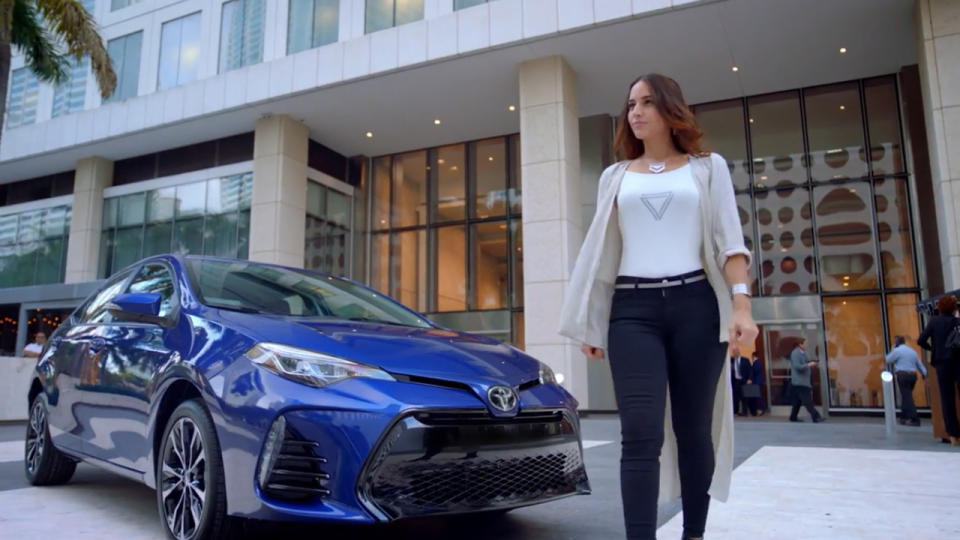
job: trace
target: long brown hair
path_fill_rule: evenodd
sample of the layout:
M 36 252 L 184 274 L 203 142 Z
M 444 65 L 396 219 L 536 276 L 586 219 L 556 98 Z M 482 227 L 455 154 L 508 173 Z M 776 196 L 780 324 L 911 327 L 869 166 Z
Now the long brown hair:
M 625 102 L 619 118 L 615 142 L 615 149 L 618 159 L 635 159 L 644 153 L 644 142 L 635 137 L 628 120 L 629 94 L 634 85 L 641 81 L 646 83 L 652 95 L 652 99 L 660 114 L 671 129 L 671 139 L 677 150 L 692 155 L 700 155 L 705 154 L 699 142 L 703 135 L 692 112 L 686 103 L 678 83 L 670 77 L 655 73 L 640 76 L 629 85 Z

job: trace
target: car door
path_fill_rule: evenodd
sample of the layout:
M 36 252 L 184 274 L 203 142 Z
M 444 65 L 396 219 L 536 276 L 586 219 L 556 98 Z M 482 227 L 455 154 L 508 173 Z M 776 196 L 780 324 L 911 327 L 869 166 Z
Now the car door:
M 95 456 L 120 466 L 142 472 L 148 467 L 147 459 L 151 446 L 147 433 L 150 406 L 149 391 L 161 366 L 179 358 L 179 350 L 184 341 L 180 321 L 177 288 L 172 269 L 163 262 L 144 264 L 131 279 L 124 293 L 158 293 L 161 297 L 160 316 L 164 319 L 163 323 L 131 322 L 114 316 L 108 324 L 101 325 L 99 337 L 104 340 L 103 367 L 99 372 L 97 387 L 91 390 L 87 400 L 105 405 L 97 408 L 97 417 L 92 420 L 94 432 L 92 452 Z
M 98 336 L 98 322 L 105 314 L 108 300 L 123 290 L 133 271 L 127 271 L 113 277 L 69 318 L 67 322 L 51 338 L 49 348 L 37 367 L 46 376 L 46 391 L 48 403 L 48 424 L 55 445 L 69 451 L 89 453 L 88 443 L 93 436 L 90 421 L 91 409 L 84 399 L 87 387 L 95 383 L 100 365 L 102 349 L 105 343 Z

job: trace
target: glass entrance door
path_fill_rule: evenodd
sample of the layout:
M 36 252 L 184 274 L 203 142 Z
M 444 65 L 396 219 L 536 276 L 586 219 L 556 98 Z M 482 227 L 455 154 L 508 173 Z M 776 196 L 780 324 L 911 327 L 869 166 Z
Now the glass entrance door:
M 788 414 L 792 403 L 790 389 L 790 354 L 800 339 L 806 339 L 806 352 L 809 359 L 821 361 L 819 365 L 812 373 L 812 383 L 814 404 L 823 410 L 824 401 L 823 380 L 824 358 L 821 327 L 819 323 L 807 322 L 805 323 L 773 323 L 760 325 L 761 332 L 758 338 L 757 350 L 765 366 L 767 381 L 765 392 L 767 401 L 773 413 L 778 416 Z

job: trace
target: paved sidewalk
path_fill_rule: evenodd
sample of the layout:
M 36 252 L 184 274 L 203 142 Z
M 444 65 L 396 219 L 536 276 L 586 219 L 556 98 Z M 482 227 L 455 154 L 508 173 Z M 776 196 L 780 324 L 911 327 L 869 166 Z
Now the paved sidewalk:
M 738 419 L 736 423 L 736 464 L 731 501 L 712 505 L 707 538 L 960 538 L 960 518 L 953 508 L 960 499 L 956 479 L 960 477 L 960 451 L 933 440 L 928 422 L 921 428 L 898 427 L 897 438 L 886 439 L 882 420 L 832 418 L 824 424 L 792 424 L 780 419 Z M 373 527 L 269 525 L 256 528 L 247 536 L 254 539 L 286 538 L 290 540 L 318 538 L 361 540 L 422 540 L 425 536 L 463 540 L 613 540 L 624 537 L 619 488 L 619 419 L 613 415 L 590 415 L 584 419 L 585 458 L 594 494 L 518 510 L 499 518 L 445 519 L 423 520 Z M 0 538 L 41 537 L 163 539 L 152 490 L 83 464 L 69 485 L 50 488 L 31 488 L 24 479 L 22 456 L 23 424 L 0 425 Z M 679 539 L 679 501 L 660 508 L 661 539 Z

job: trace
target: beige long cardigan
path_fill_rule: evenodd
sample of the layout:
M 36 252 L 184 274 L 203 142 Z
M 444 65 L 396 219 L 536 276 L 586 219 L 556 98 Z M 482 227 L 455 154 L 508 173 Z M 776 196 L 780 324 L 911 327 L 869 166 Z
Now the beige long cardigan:
M 560 333 L 577 341 L 606 349 L 609 320 L 615 281 L 620 262 L 622 243 L 615 200 L 629 162 L 622 161 L 607 168 L 600 177 L 596 214 L 587 233 L 571 275 L 561 315 Z M 730 256 L 737 254 L 751 255 L 744 245 L 733 186 L 725 160 L 717 154 L 706 156 L 689 156 L 691 167 L 700 196 L 700 206 L 703 230 L 702 263 L 717 298 L 721 319 L 719 342 L 728 342 L 728 331 L 732 310 L 732 300 L 722 269 Z M 725 361 L 714 399 L 712 430 L 716 467 L 709 492 L 712 497 L 724 502 L 728 497 L 733 464 L 733 412 L 732 395 L 729 385 L 729 363 Z M 661 455 L 660 501 L 672 500 L 680 496 L 680 486 L 676 442 L 671 419 L 669 390 L 665 414 L 665 437 Z

